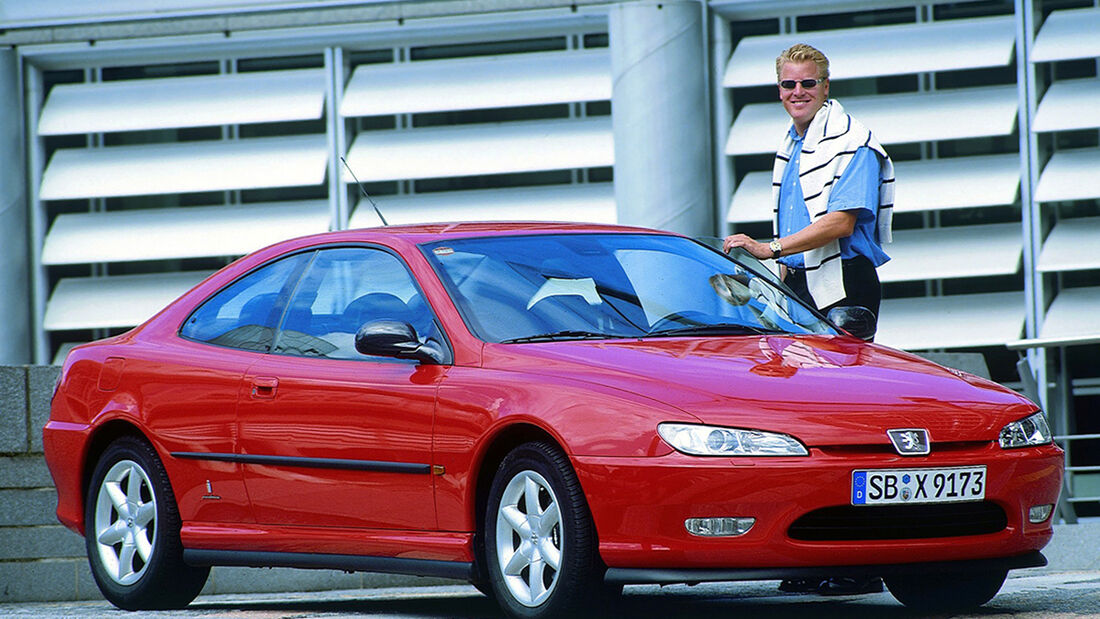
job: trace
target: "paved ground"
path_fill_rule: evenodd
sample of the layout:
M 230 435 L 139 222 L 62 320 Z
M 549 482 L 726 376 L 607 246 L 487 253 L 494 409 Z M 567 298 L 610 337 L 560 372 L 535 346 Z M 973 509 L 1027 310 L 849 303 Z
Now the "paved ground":
M 163 618 L 290 619 L 362 617 L 383 618 L 427 618 L 481 619 L 501 616 L 491 601 L 468 586 L 437 586 L 326 592 L 201 596 L 187 610 L 139 614 L 143 617 Z M 869 619 L 907 619 L 925 616 L 902 607 L 887 593 L 832 597 L 783 594 L 776 591 L 776 582 L 664 586 L 627 586 L 618 617 L 664 619 L 687 616 L 696 619 L 740 617 L 766 617 L 770 619 L 816 619 L 820 618 Z M 1014 571 L 996 599 L 974 613 L 955 617 L 1040 619 L 1100 616 L 1100 571 L 1054 572 L 1039 570 Z M 83 602 L 0 604 L 0 616 L 48 618 L 123 618 L 140 616 L 115 609 L 104 601 Z

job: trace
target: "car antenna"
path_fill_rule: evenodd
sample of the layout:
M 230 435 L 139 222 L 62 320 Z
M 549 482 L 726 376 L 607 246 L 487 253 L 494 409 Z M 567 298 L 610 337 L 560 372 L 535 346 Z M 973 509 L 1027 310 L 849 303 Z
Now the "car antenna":
M 374 201 L 369 195 L 362 183 L 356 176 L 343 156 L 340 156 L 340 160 L 358 185 L 363 195 L 371 204 L 384 226 L 388 226 L 388 222 L 384 217 Z

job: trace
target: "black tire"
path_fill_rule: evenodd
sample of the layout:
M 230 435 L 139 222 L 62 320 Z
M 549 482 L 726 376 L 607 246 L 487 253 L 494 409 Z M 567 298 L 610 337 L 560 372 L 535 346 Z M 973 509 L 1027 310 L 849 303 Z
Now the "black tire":
M 604 568 L 597 554 L 597 538 L 585 497 L 567 457 L 554 446 L 540 441 L 519 446 L 503 460 L 492 483 L 485 516 L 484 535 L 485 562 L 495 599 L 508 616 L 527 619 L 584 615 L 592 611 L 593 602 L 601 597 Z
M 96 465 L 87 494 L 85 508 L 85 542 L 93 576 L 104 597 L 117 607 L 128 610 L 172 609 L 185 607 L 199 594 L 208 577 L 209 567 L 190 567 L 183 562 L 180 535 L 181 522 L 173 493 L 163 465 L 151 445 L 137 438 L 123 437 L 110 444 Z
M 974 609 L 986 603 L 996 595 L 1002 586 L 1008 571 L 1000 570 L 991 572 L 961 573 L 955 572 L 915 575 L 885 577 L 884 581 L 891 594 L 900 602 L 907 607 L 922 611 L 937 612 L 961 612 Z

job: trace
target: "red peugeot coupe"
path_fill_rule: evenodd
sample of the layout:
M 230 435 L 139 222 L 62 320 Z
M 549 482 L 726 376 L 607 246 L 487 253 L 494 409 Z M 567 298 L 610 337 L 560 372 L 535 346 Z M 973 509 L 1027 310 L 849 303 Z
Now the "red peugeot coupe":
M 637 228 L 570 224 L 497 223 L 391 227 L 314 235 L 267 247 L 220 270 L 133 331 L 74 349 L 65 362 L 43 438 L 63 524 L 84 535 L 94 576 L 106 599 L 126 610 L 188 605 L 201 589 L 212 565 L 285 566 L 467 578 L 515 617 L 565 616 L 630 584 L 881 575 L 894 596 L 909 607 L 954 609 L 978 606 L 995 596 L 1010 569 L 1043 565 L 1064 461 L 1037 406 L 1000 385 L 859 339 L 793 297 L 770 272 L 747 256 L 731 257 L 683 236 Z

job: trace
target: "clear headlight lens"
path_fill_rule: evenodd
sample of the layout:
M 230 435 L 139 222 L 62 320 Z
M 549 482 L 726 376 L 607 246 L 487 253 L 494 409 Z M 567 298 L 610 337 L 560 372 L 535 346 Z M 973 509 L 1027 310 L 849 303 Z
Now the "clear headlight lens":
M 1052 442 L 1052 434 L 1047 423 L 1044 413 L 1040 411 L 1025 418 L 1005 425 L 1000 431 L 999 440 L 1000 447 L 1007 449 L 1048 444 Z
M 803 456 L 808 455 L 807 449 L 797 440 L 787 435 L 762 431 L 677 423 L 660 423 L 658 427 L 658 433 L 666 442 L 678 451 L 690 455 L 713 456 Z

